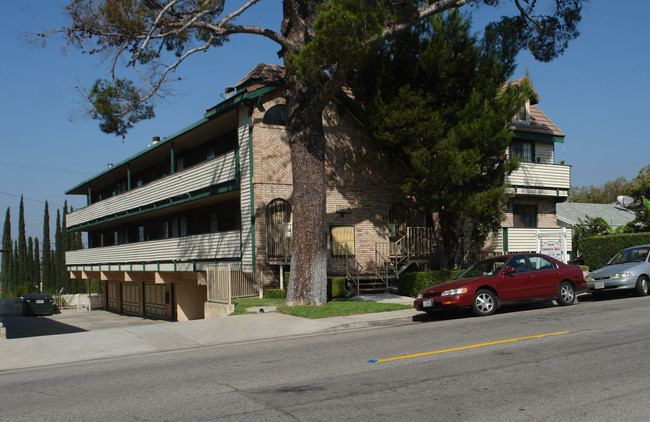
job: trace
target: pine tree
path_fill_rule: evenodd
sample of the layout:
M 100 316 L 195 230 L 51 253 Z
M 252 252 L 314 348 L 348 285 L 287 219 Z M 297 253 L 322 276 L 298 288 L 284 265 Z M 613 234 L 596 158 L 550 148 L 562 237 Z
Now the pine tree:
M 507 40 L 497 40 L 488 29 L 482 42 L 472 35 L 470 21 L 455 10 L 444 15 L 440 15 L 385 44 L 384 49 L 370 58 L 351 86 L 368 107 L 367 121 L 381 149 L 393 157 L 405 181 L 402 189 L 416 200 L 418 207 L 435 222 L 438 265 L 442 268 L 461 266 L 469 250 L 463 250 L 463 236 L 465 228 L 471 228 L 471 247 L 479 247 L 489 234 L 499 229 L 507 202 L 503 184 L 504 176 L 518 165 L 517 161 L 500 159 L 510 143 L 511 131 L 507 128 L 511 118 L 525 101 L 524 90 L 502 89 L 514 69 L 517 47 Z
M 2 246 L 2 268 L 1 277 L 2 289 L 5 293 L 10 290 L 12 281 L 12 276 L 11 272 L 13 256 L 13 245 L 11 237 L 11 228 L 10 209 L 8 206 L 6 213 L 3 231 Z
M 49 206 L 46 200 L 44 211 L 43 231 L 42 262 L 41 266 L 42 268 L 42 277 L 44 288 L 53 292 L 57 289 L 52 275 L 52 260 L 51 258 L 52 254 L 50 236 L 50 227 Z

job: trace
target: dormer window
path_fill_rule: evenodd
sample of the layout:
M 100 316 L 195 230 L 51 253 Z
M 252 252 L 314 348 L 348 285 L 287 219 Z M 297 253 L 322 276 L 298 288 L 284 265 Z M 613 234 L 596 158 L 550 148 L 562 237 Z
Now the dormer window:
M 526 103 L 519 110 L 516 114 L 513 119 L 514 124 L 522 124 L 529 125 L 531 124 L 530 115 L 530 100 L 526 100 Z

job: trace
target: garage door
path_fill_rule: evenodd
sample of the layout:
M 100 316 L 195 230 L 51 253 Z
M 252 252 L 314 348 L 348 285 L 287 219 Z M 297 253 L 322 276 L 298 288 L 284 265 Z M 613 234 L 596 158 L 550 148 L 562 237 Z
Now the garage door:
M 121 312 L 127 314 L 136 315 L 140 315 L 139 285 L 130 283 L 122 283 L 121 287 L 122 301 L 121 300 L 122 306 Z
M 163 284 L 145 283 L 144 288 L 144 298 L 145 316 L 160 318 L 167 318 L 167 309 L 165 297 L 165 285 Z
M 118 311 L 117 304 L 117 292 L 118 294 L 117 286 L 117 282 L 113 281 L 107 281 L 107 309 L 109 310 Z

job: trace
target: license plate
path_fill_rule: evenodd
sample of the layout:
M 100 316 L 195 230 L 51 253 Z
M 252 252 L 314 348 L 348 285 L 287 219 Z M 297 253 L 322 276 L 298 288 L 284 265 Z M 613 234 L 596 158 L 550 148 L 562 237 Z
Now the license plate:
M 605 285 L 604 287 L 604 282 L 598 282 L 594 283 L 594 288 L 597 289 L 604 289 Z
M 36 303 L 39 304 L 43 304 L 44 302 L 44 300 L 36 300 Z
M 433 300 L 431 299 L 427 299 L 423 301 L 423 307 L 433 307 Z

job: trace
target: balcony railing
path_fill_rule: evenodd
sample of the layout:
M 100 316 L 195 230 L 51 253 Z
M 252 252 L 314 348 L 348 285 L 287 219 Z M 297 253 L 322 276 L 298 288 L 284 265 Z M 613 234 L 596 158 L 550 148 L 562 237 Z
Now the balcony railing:
M 541 164 L 524 162 L 510 175 L 506 176 L 505 181 L 506 185 L 512 186 L 513 193 L 523 193 L 547 195 L 567 196 L 570 188 L 571 180 L 571 167 L 566 165 L 546 164 Z
M 493 240 L 490 250 L 495 253 L 499 254 L 504 253 L 535 252 L 537 247 L 536 238 L 536 233 L 538 229 L 541 235 L 561 232 L 562 228 L 544 228 L 540 229 L 534 228 L 503 228 Z M 572 231 L 567 228 L 567 250 L 572 250 Z
M 108 198 L 75 211 L 66 216 L 67 227 L 72 227 L 89 222 L 99 218 L 118 214 L 153 204 L 158 202 L 222 183 L 236 180 L 237 174 L 237 154 L 235 150 L 217 158 L 176 173 L 143 186 L 135 188 L 119 195 Z
M 66 252 L 66 263 L 70 271 L 127 271 L 132 270 L 163 271 L 173 271 L 192 270 L 193 263 L 197 261 L 211 261 L 229 259 L 237 259 L 241 257 L 240 231 L 223 232 L 149 241 L 113 246 L 85 249 Z

